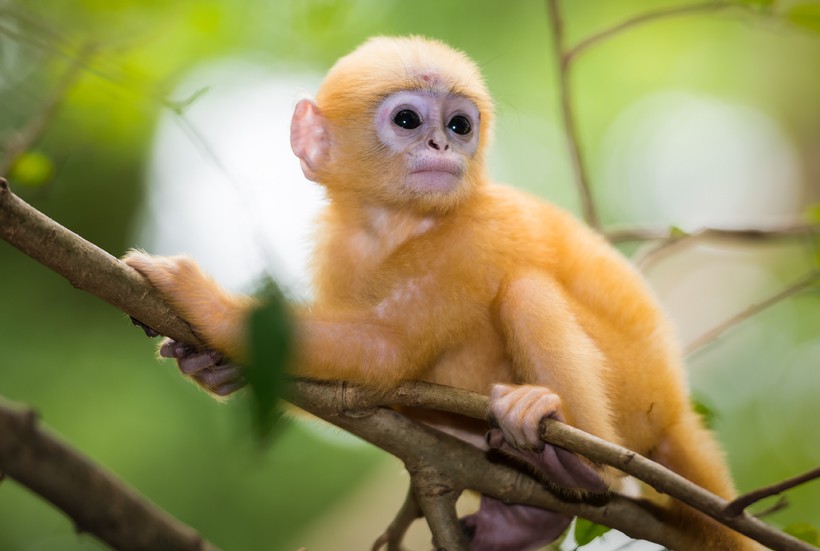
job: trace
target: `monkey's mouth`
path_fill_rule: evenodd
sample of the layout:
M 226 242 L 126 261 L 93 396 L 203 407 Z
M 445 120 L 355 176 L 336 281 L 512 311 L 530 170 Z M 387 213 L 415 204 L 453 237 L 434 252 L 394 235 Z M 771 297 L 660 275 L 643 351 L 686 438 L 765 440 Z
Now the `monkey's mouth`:
M 447 159 L 424 159 L 414 164 L 411 168 L 410 174 L 431 173 L 445 173 L 453 176 L 460 177 L 462 172 L 462 167 L 458 162 Z
M 463 173 L 461 164 L 448 159 L 424 159 L 412 166 L 408 176 L 407 183 L 414 191 L 430 193 L 447 193 L 456 188 L 461 180 Z

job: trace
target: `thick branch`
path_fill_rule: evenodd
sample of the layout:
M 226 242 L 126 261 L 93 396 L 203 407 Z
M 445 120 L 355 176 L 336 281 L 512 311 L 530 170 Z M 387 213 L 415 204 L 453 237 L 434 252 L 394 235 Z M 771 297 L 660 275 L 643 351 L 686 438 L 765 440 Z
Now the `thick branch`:
M 0 237 L 28 255 L 65 278 L 75 287 L 93 294 L 153 328 L 157 331 L 176 340 L 198 345 L 200 341 L 190 328 L 158 295 L 146 280 L 134 270 L 103 250 L 55 222 L 26 203 L 12 193 L 5 179 L 0 178 Z
M 729 502 L 707 491 L 668 469 L 630 450 L 608 442 L 561 422 L 548 418 L 542 421 L 541 437 L 547 442 L 580 454 L 596 462 L 612 466 L 650 485 L 658 491 L 681 501 L 773 549 L 812 549 L 812 547 L 768 526 L 757 518 L 729 508 Z M 339 383 L 320 383 L 327 388 L 336 386 L 331 392 L 342 405 L 356 404 L 360 408 L 391 404 L 400 401 L 402 406 L 423 403 L 425 407 L 480 418 L 485 417 L 472 414 L 477 411 L 486 411 L 488 400 L 486 396 L 420 382 L 404 383 L 397 388 L 396 396 L 413 396 L 412 403 L 405 398 L 394 401 L 392 396 L 379 396 L 359 387 L 353 387 Z M 441 399 L 446 392 L 447 398 Z M 458 399 L 463 393 L 464 399 Z
M 421 464 L 438 472 L 447 472 L 456 490 L 473 489 L 507 502 L 528 504 L 583 517 L 614 528 L 636 538 L 650 540 L 672 548 L 680 548 L 685 539 L 680 530 L 658 521 L 642 503 L 613 493 L 604 505 L 563 501 L 543 487 L 539 482 L 504 464 L 490 462 L 482 451 L 469 444 L 415 422 L 392 410 L 377 408 L 366 411 L 351 412 L 344 409 L 352 400 L 346 395 L 351 387 L 343 383 L 296 380 L 292 388 L 291 401 L 303 409 L 372 443 L 403 460 L 410 470 Z M 451 389 L 456 395 L 461 391 Z
M 566 503 L 544 489 L 538 482 L 507 466 L 490 463 L 481 451 L 468 444 L 418 424 L 393 411 L 378 408 L 366 410 L 378 403 L 396 403 L 434 408 L 475 417 L 484 417 L 487 397 L 439 387 L 427 393 L 423 383 L 403 384 L 389 397 L 342 383 L 294 381 L 290 398 L 299 407 L 363 438 L 403 460 L 410 470 L 429 469 L 450 475 L 455 491 L 470 488 L 506 501 L 529 504 L 584 517 L 615 528 L 633 537 L 654 541 L 672 548 L 679 547 L 681 534 L 672 527 L 659 522 L 639 503 L 614 493 L 603 507 L 585 503 Z M 57 224 L 13 196 L 3 184 L 0 188 L 0 236 L 61 274 L 79 281 L 77 286 L 101 297 L 162 332 L 173 331 L 178 333 L 187 328 L 168 308 L 154 290 L 122 263 Z M 612 464 L 685 502 L 704 507 L 707 514 L 725 510 L 726 503 L 715 504 L 715 497 L 647 459 L 565 425 L 548 421 L 544 428 L 544 440 L 590 457 L 594 461 Z M 811 549 L 811 547 L 744 515 L 727 521 L 718 514 L 716 518 L 776 549 Z M 178 339 L 197 344 L 195 337 Z
M 430 468 L 425 465 L 417 466 L 407 465 L 411 476 L 411 486 L 414 490 L 418 504 L 424 515 L 432 534 L 436 548 L 441 548 L 451 551 L 467 551 L 467 544 L 464 534 L 461 529 L 456 510 L 456 503 L 461 491 L 457 489 L 452 478 L 443 472 Z
M 188 551 L 218 551 L 215 547 L 189 527 L 182 524 L 135 492 L 103 469 L 39 428 L 36 416 L 32 411 L 22 411 L 0 401 L 0 470 L 60 508 L 74 520 L 78 532 L 89 532 L 116 549 L 123 551 L 152 549 Z

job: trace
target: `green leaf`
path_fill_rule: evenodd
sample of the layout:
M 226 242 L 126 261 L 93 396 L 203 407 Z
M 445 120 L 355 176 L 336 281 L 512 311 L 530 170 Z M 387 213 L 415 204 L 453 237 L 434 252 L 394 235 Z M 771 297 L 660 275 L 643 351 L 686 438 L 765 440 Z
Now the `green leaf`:
M 774 0 L 739 0 L 740 4 L 751 8 L 763 11 L 769 10 L 774 4 Z
M 820 203 L 815 203 L 811 205 L 806 209 L 806 217 L 808 222 L 820 224 Z
M 716 413 L 713 409 L 697 398 L 691 398 L 691 404 L 692 408 L 702 419 L 706 427 L 711 429 L 717 417 Z
M 267 443 L 273 435 L 273 430 L 282 415 L 280 400 L 284 393 L 287 383 L 288 365 L 292 357 L 293 327 L 286 302 L 281 292 L 274 283 L 269 282 L 266 290 L 262 295 L 262 305 L 251 314 L 249 329 L 249 361 L 245 371 L 251 398 L 251 410 L 254 430 L 261 443 Z
M 798 522 L 785 527 L 784 532 L 810 544 L 820 547 L 820 531 L 808 522 Z
M 794 25 L 802 28 L 816 32 L 820 32 L 820 2 L 813 2 L 809 3 L 798 4 L 791 7 L 785 12 L 786 19 Z
M 680 228 L 676 226 L 670 226 L 669 231 L 669 238 L 674 239 L 680 239 L 688 236 L 689 234 Z
M 586 545 L 611 530 L 611 528 L 597 524 L 582 518 L 578 517 L 575 525 L 574 538 L 578 547 Z
M 11 168 L 9 176 L 11 180 L 20 185 L 31 187 L 40 187 L 49 181 L 52 177 L 54 173 L 54 166 L 50 158 L 41 152 L 37 151 L 29 151 L 22 154 L 14 163 Z

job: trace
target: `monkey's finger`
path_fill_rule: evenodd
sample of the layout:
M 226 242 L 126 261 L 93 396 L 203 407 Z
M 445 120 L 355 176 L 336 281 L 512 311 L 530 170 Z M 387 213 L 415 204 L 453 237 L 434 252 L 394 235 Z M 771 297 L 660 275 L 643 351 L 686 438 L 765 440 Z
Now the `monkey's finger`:
M 246 385 L 246 380 L 243 378 L 238 379 L 240 380 L 233 381 L 220 386 L 212 390 L 213 393 L 219 396 L 226 396 L 242 388 Z
M 196 373 L 192 376 L 200 385 L 209 388 L 217 388 L 226 384 L 237 381 L 242 378 L 242 372 L 240 367 L 231 365 L 225 366 L 211 366 Z
M 167 358 L 180 359 L 187 357 L 196 352 L 196 348 L 191 345 L 173 340 L 169 338 L 162 343 L 159 350 L 160 356 Z
M 222 355 L 218 352 L 211 350 L 206 351 L 197 352 L 178 359 L 178 367 L 184 374 L 196 376 L 199 373 L 208 368 L 217 366 L 222 359 Z

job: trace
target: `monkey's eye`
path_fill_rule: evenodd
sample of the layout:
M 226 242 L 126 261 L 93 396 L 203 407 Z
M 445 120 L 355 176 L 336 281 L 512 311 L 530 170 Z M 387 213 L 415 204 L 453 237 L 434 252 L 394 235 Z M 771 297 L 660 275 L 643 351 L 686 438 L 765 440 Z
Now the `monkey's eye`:
M 459 135 L 465 135 L 471 132 L 471 124 L 469 120 L 465 117 L 461 115 L 456 115 L 451 119 L 447 125 L 447 128 L 453 132 Z
M 394 124 L 402 128 L 410 130 L 417 128 L 421 125 L 421 118 L 415 111 L 408 109 L 403 109 L 396 114 L 393 119 Z

